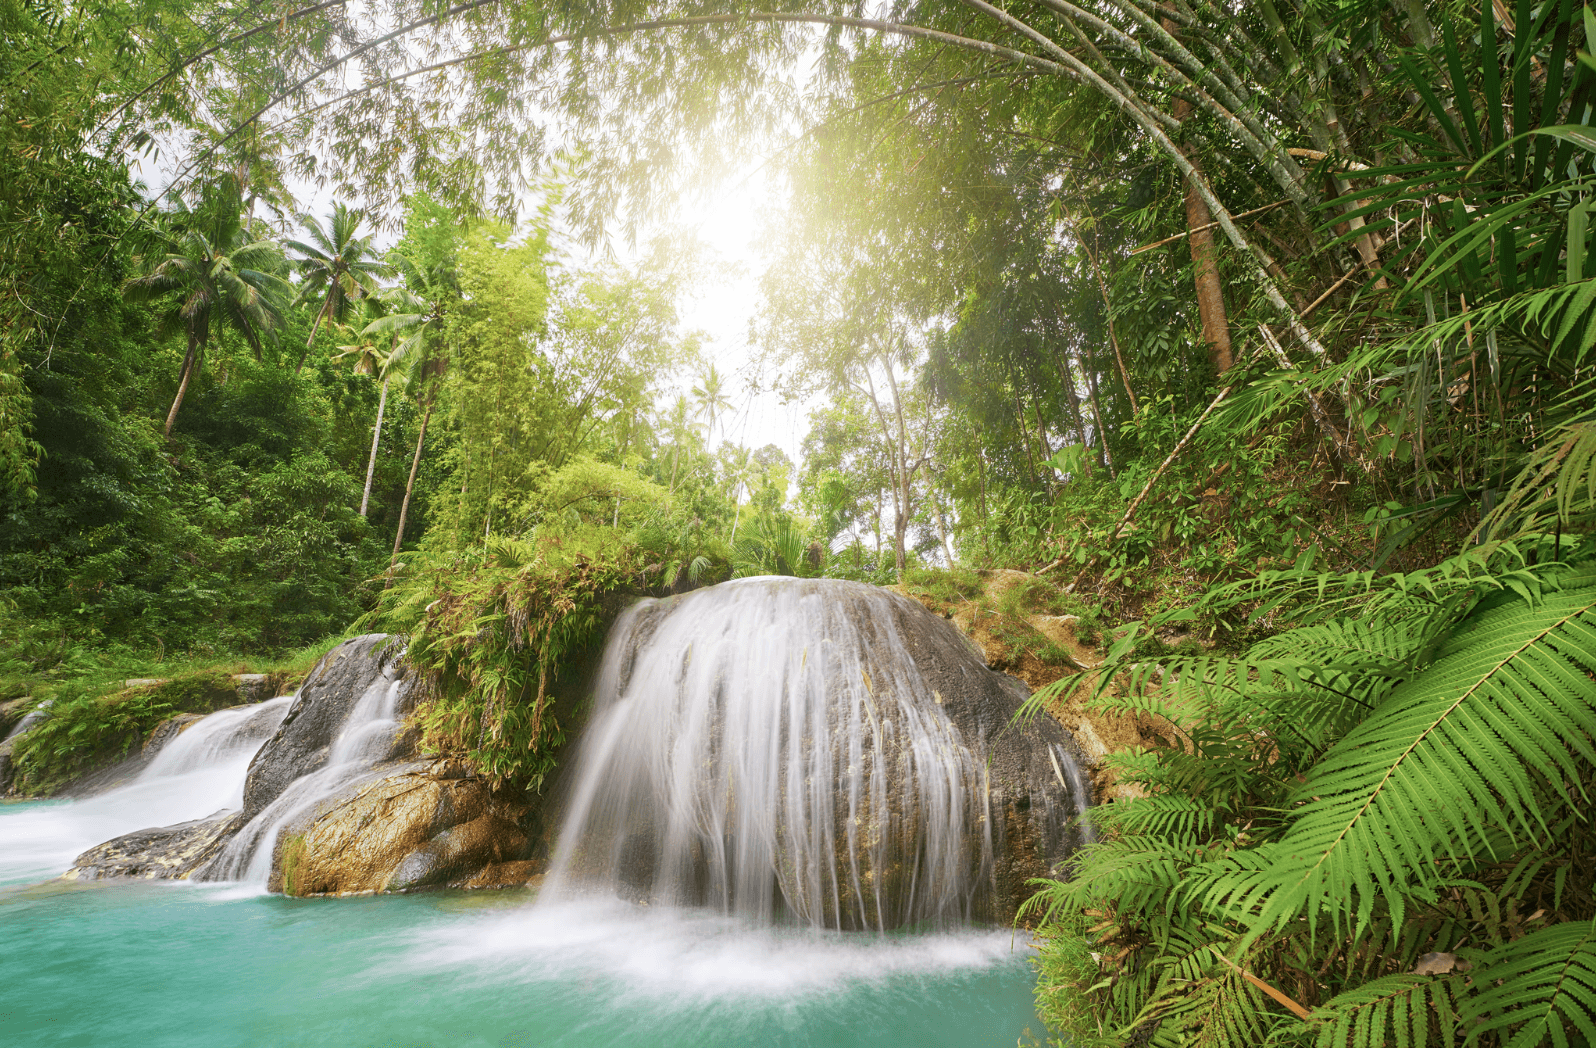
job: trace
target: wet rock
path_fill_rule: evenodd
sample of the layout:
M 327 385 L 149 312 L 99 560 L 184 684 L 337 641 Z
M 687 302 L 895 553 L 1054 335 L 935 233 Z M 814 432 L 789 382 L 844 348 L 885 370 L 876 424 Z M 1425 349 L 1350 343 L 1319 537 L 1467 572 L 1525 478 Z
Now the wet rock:
M 1059 873 L 1086 833 L 1076 819 L 1092 798 L 1079 769 L 1087 760 L 1066 729 L 1046 717 L 1018 726 L 1013 719 L 1031 692 L 1024 682 L 995 671 L 953 623 L 898 593 L 840 580 L 751 579 L 634 607 L 614 628 L 595 704 L 595 731 L 578 760 L 559 848 L 562 876 L 641 901 L 698 902 L 849 930 L 973 919 L 1007 924 L 1032 892 L 1027 880 Z
M 301 686 L 296 701 L 275 735 L 264 745 L 251 764 L 244 794 L 244 815 L 249 819 L 273 801 L 293 780 L 317 770 L 326 763 L 331 746 L 353 708 L 368 688 L 399 680 L 405 671 L 397 664 L 401 648 L 386 634 L 368 634 L 345 642 L 328 653 Z
M 474 881 L 480 876 L 524 884 L 534 871 L 529 867 L 517 882 L 514 864 L 526 859 L 531 843 L 520 824 L 529 809 L 524 797 L 512 790 L 493 791 L 485 779 L 460 777 L 446 762 L 406 764 L 380 771 L 322 803 L 312 816 L 285 827 L 279 837 L 269 889 L 299 895 L 396 891 Z M 505 868 L 487 875 L 489 867 Z
M 164 827 L 141 830 L 106 842 L 79 855 L 63 878 L 67 880 L 93 880 L 121 877 L 152 879 L 185 879 L 215 854 L 240 823 L 236 812 L 221 811 L 206 818 Z
M 498 889 L 520 887 L 538 888 L 542 881 L 546 864 L 536 860 L 520 860 L 490 864 L 471 877 L 450 883 L 450 887 L 466 889 Z
M 973 752 L 985 755 L 993 853 L 991 919 L 1010 924 L 1018 907 L 1034 892 L 1027 884 L 1031 878 L 1059 875 L 1069 854 L 1083 842 L 1083 828 L 1074 821 L 1091 798 L 1089 785 L 1076 772 L 1091 763 L 1073 736 L 1052 718 L 1038 717 L 1021 726 L 1013 720 L 1031 690 L 1022 680 L 990 670 L 956 625 L 907 598 L 892 593 L 892 624 L 932 693 L 933 701 L 942 708 Z M 855 617 L 861 629 L 867 632 L 880 628 L 862 607 Z M 1070 759 L 1058 760 L 1059 750 Z

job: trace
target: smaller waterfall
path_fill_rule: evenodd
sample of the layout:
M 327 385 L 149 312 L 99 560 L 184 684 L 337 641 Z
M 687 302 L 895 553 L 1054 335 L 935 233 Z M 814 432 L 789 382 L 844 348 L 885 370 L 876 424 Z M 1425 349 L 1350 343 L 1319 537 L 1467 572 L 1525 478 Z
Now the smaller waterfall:
M 132 783 L 87 799 L 22 805 L 14 813 L 0 808 L 0 883 L 48 876 L 66 869 L 77 855 L 95 844 L 141 829 L 203 818 L 222 809 L 240 808 L 249 762 L 280 724 L 294 699 L 280 696 L 254 706 L 222 710 L 197 721 L 162 747 Z
M 8 741 L 31 729 L 49 717 L 49 709 L 53 704 L 53 700 L 44 700 L 36 708 L 25 715 L 8 733 L 2 741 Z
M 229 785 L 237 783 L 228 802 L 219 807 L 241 808 L 244 774 L 238 774 L 240 763 L 246 772 L 250 760 L 282 722 L 293 700 L 293 696 L 281 696 L 256 705 L 219 711 L 193 724 L 162 747 L 138 777 L 138 782 L 149 782 L 213 768 L 226 768 Z
M 399 728 L 398 709 L 407 681 L 381 676 L 367 687 L 350 710 L 321 767 L 292 781 L 284 790 L 239 830 L 217 857 L 196 879 L 234 881 L 265 884 L 270 874 L 275 843 L 283 828 L 302 816 L 313 814 L 317 805 L 361 777 L 389 755 Z

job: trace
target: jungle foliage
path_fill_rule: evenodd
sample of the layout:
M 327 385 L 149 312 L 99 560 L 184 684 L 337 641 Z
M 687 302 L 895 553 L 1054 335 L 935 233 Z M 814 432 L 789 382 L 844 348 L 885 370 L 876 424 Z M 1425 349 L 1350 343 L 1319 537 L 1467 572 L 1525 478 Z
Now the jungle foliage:
M 111 657 L 279 650 L 362 621 L 408 633 L 431 690 L 420 721 L 430 747 L 466 755 L 495 777 L 540 784 L 571 721 L 547 706 L 557 668 L 596 639 L 619 600 L 762 572 L 924 583 L 926 565 L 1031 568 L 1106 637 L 1108 663 L 1038 694 L 1039 709 L 1073 686 L 1115 710 L 1179 724 L 1182 745 L 1114 758 L 1149 796 L 1105 809 L 1069 880 L 1039 884 L 1043 1010 L 1075 1043 L 1588 1044 L 1596 1035 L 1590 845 L 1596 428 L 1589 419 L 1596 304 L 1590 200 L 1596 169 L 1596 16 L 1571 2 L 1113 0 L 798 2 L 765 8 L 661 2 L 390 4 L 380 27 L 335 4 L 280 10 L 184 0 L 119 0 L 108 9 L 1 0 L 0 146 L 0 656 L 14 681 L 62 677 L 90 646 Z M 567 265 L 556 230 L 637 232 L 689 175 L 732 171 L 753 142 L 774 142 L 791 197 L 774 224 L 754 343 L 782 392 L 817 399 L 800 462 L 727 440 L 727 383 L 674 311 L 697 272 L 679 253 L 641 251 L 633 264 Z M 296 213 L 295 179 L 330 188 L 341 202 L 325 222 Z M 172 192 L 150 195 L 128 172 L 143 153 L 173 166 Z M 1213 650 L 1171 653 L 1153 631 L 1173 624 Z

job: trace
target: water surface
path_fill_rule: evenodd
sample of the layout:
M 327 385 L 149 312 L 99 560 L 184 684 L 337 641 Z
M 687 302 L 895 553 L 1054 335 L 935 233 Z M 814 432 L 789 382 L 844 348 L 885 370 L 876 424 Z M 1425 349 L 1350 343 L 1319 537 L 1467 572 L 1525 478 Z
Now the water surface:
M 0 891 L 0 1025 L 8 1045 L 339 1046 L 346 1048 L 555 1048 L 559 1046 L 764 1046 L 1009 1048 L 1034 1022 L 1026 942 L 1001 931 L 891 936 L 761 929 L 699 911 L 651 911 L 616 902 L 531 907 L 529 892 L 446 892 L 347 899 L 288 899 L 236 887 L 135 882 L 76 884 L 58 881 Z

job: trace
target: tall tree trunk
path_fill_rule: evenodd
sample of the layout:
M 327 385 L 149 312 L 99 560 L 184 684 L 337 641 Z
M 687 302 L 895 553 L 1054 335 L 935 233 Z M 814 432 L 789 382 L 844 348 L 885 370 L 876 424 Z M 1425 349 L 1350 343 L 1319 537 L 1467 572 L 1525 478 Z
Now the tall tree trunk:
M 1103 303 L 1105 323 L 1133 416 L 1138 413 L 1138 404 L 1123 357 L 1112 317 L 1112 304 L 1107 285 L 1098 261 L 1098 252 L 1086 247 L 1084 239 L 1081 238 L 1077 227 L 1076 236 L 1087 256 L 1093 270 Z M 1097 236 L 1095 215 L 1094 217 L 1094 242 Z
M 1096 422 L 1097 448 L 1098 463 L 1108 471 L 1111 480 L 1116 477 L 1108 445 L 1106 429 L 1094 372 L 1089 365 L 1084 369 L 1088 384 L 1088 388 Z
M 1079 442 L 1084 452 L 1090 447 L 1087 438 L 1082 405 L 1070 371 L 1070 362 L 1068 354 L 1060 352 L 1059 371 L 1063 388 L 1070 413 L 1070 420 L 1073 424 Z M 1091 474 L 1091 456 L 1083 453 L 1082 460 L 1085 473 L 1089 478 Z
M 169 438 L 196 365 L 198 341 L 196 333 L 190 330 L 188 338 L 188 346 L 180 377 L 180 382 L 165 422 L 163 436 Z
M 385 372 L 380 389 L 379 406 L 374 427 L 374 435 L 370 453 L 359 514 L 363 520 L 366 516 L 373 482 L 375 462 L 379 447 L 381 428 L 384 415 L 386 398 L 388 391 L 389 377 Z
M 429 397 L 425 408 L 404 496 L 394 545 L 389 565 L 390 576 L 386 585 L 392 585 L 391 571 L 396 563 L 401 547 L 407 520 L 408 510 L 423 448 L 424 441 L 434 402 L 433 398 Z
M 1220 278 L 1210 212 L 1193 183 L 1188 182 L 1185 199 L 1188 227 L 1191 231 L 1189 238 L 1203 339 L 1216 372 L 1223 375 L 1234 363 L 1222 286 Z M 1179 121 L 1190 115 L 1191 105 L 1183 99 L 1178 99 L 1171 114 Z M 1194 152 L 1188 152 L 1188 158 L 1197 166 Z
M 1234 364 L 1226 310 L 1213 231 L 1213 218 L 1194 181 L 1188 178 L 1185 182 L 1185 205 L 1189 234 L 1188 239 L 1194 267 L 1194 281 L 1198 302 L 1203 341 L 1217 373 L 1222 375 Z M 1176 98 L 1169 114 L 1182 125 L 1192 114 L 1194 106 L 1184 98 Z M 1197 173 L 1203 173 L 1195 151 L 1182 142 L 1181 151 Z M 1161 26 L 1178 40 L 1179 26 L 1169 19 L 1161 19 Z M 1174 7 L 1166 0 L 1165 7 Z
M 1054 454 L 1046 434 L 1046 425 L 1039 392 L 1040 381 L 1034 378 L 1029 384 L 1032 394 L 1032 404 L 1037 430 L 1037 435 L 1042 466 L 1040 470 L 1045 488 L 1051 497 L 1054 490 L 1054 470 L 1048 463 Z
M 939 537 L 946 557 L 947 567 L 951 570 L 954 565 L 954 559 L 947 533 L 947 528 L 941 502 L 939 497 L 933 496 L 932 503 L 935 513 Z
M 1011 378 L 1011 386 L 1018 423 L 1017 427 L 1026 456 L 1030 472 L 1034 478 L 1038 475 L 1038 471 L 1029 440 L 1028 426 L 1017 384 L 1013 383 Z
M 983 523 L 989 522 L 990 517 L 987 499 L 987 486 L 984 467 L 985 454 L 982 430 L 977 426 L 976 455 L 982 518 Z
M 308 356 L 309 351 L 313 345 L 316 334 L 322 321 L 327 314 L 330 306 L 330 297 L 318 311 L 309 336 L 295 369 L 295 375 L 299 374 Z

